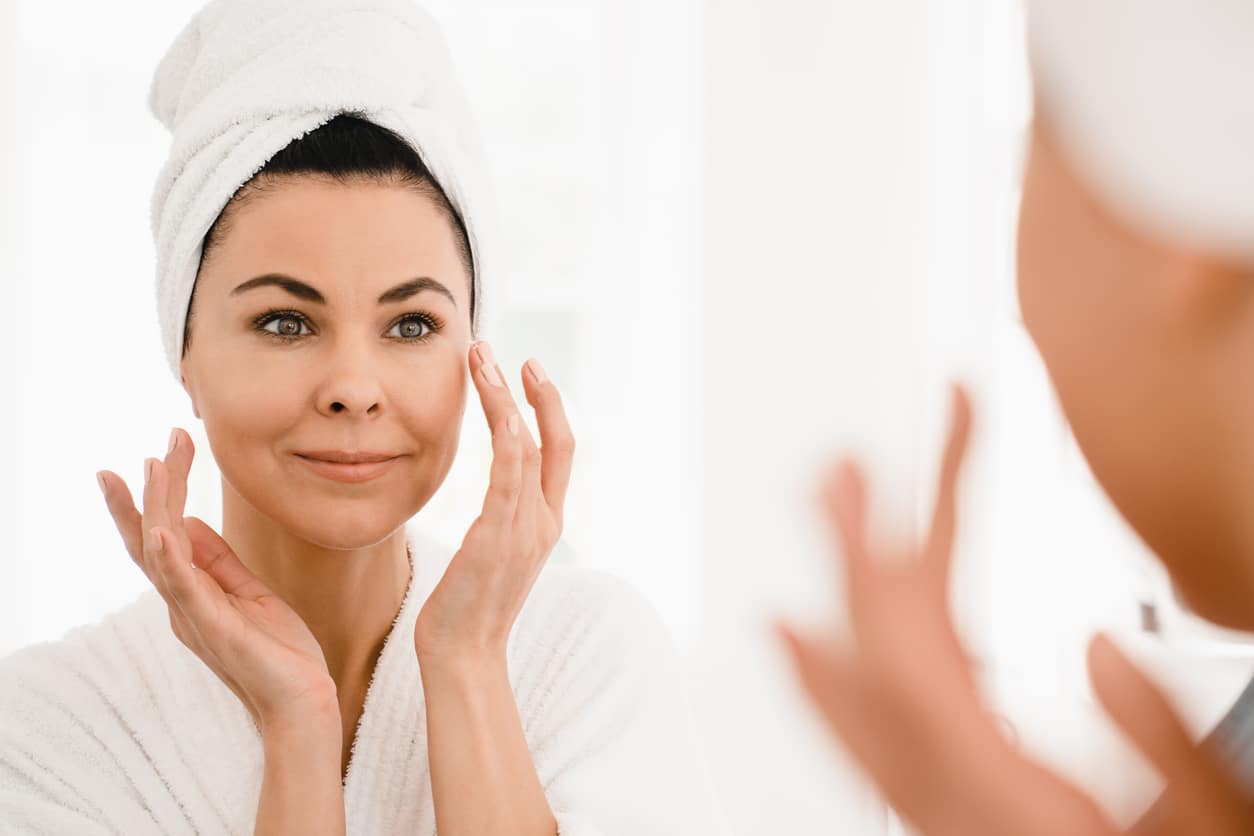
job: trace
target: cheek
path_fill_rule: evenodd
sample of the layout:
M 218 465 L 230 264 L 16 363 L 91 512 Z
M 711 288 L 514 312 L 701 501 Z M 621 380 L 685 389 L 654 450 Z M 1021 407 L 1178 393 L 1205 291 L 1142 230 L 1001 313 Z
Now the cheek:
M 292 370 L 283 370 L 271 364 L 248 362 L 242 354 L 223 353 L 213 357 L 211 363 L 201 365 L 197 378 L 197 403 L 209 438 L 218 440 L 220 446 L 226 448 L 249 448 L 283 433 L 284 429 L 297 423 L 304 403 L 299 393 L 304 390 L 301 383 L 293 379 Z
M 1059 223 L 1055 186 L 1052 182 L 1039 153 L 1034 145 L 1025 175 L 1017 234 L 1016 277 L 1019 304 L 1024 325 L 1048 365 L 1053 365 L 1052 361 L 1067 320 L 1065 297 L 1070 269 L 1064 262 L 1069 246 L 1066 233 Z
M 420 442 L 437 446 L 454 430 L 459 428 L 466 404 L 470 386 L 466 370 L 458 358 L 442 357 L 413 370 L 413 379 L 394 385 L 393 400 L 402 416 Z M 455 433 L 451 440 L 455 447 L 457 439 Z

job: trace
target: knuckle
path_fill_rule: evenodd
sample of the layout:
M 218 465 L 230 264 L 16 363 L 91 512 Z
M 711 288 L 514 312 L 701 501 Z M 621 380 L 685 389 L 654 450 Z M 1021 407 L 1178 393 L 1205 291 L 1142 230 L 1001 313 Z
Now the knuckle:
M 541 450 L 537 447 L 531 444 L 526 450 L 524 454 L 524 462 L 527 466 L 532 468 L 537 467 L 541 464 L 542 458 Z

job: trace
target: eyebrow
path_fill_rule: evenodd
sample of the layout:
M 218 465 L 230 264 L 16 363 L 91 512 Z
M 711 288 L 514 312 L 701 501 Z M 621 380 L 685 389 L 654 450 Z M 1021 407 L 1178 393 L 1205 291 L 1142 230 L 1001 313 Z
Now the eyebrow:
M 278 273 L 271 273 L 252 278 L 240 284 L 230 292 L 229 296 L 235 296 L 256 288 L 268 286 L 276 286 L 301 299 L 315 303 L 325 305 L 327 300 L 316 288 L 293 277 Z M 377 301 L 380 305 L 400 302 L 426 290 L 431 290 L 443 294 L 457 307 L 456 299 L 445 285 L 430 277 L 418 277 L 398 284 L 381 294 Z

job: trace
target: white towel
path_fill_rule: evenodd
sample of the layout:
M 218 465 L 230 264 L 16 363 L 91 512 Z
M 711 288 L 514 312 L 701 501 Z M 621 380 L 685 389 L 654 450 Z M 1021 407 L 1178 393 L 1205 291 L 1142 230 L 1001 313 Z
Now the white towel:
M 0 834 L 125 834 L 252 834 L 265 759 L 259 732 L 238 698 L 171 633 L 165 602 L 153 590 L 96 624 L 76 628 L 59 641 L 37 644 L 0 659 Z M 719 836 L 729 833 L 694 736 L 678 658 L 655 609 L 633 587 L 609 574 L 585 568 L 546 565 L 511 631 L 507 652 L 510 679 L 534 765 L 563 836 Z M 372 676 L 344 787 L 348 835 L 433 836 L 436 830 L 428 767 L 422 682 L 411 639 L 417 614 L 455 551 L 407 527 L 414 562 L 414 576 Z M 110 548 L 109 560 L 127 560 Z
M 178 379 L 185 317 L 198 265 L 203 237 L 231 196 L 280 149 L 344 111 L 357 111 L 370 121 L 396 132 L 415 148 L 465 223 L 478 280 L 482 285 L 492 216 L 485 162 L 467 103 L 436 22 L 410 0 L 214 0 L 197 13 L 177 37 L 157 67 L 149 94 L 149 108 L 173 135 L 169 158 L 160 171 L 152 198 L 151 219 L 157 258 L 157 307 L 168 364 Z
M 1182 242 L 1221 255 L 1254 262 L 1254 2 L 1242 0 L 1030 0 L 1028 30 L 1032 65 L 1041 109 L 1085 182 L 1124 220 L 1162 240 Z

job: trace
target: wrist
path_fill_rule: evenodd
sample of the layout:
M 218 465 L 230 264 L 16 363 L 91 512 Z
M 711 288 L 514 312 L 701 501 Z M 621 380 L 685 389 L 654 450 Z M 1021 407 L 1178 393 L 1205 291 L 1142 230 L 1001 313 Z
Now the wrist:
M 418 653 L 420 675 L 426 683 L 435 680 L 478 681 L 507 673 L 508 667 L 505 649 L 501 648 L 446 649 Z
M 338 739 L 342 731 L 342 721 L 335 687 L 333 681 L 325 687 L 306 692 L 299 701 L 293 700 L 264 713 L 258 719 L 258 726 L 264 740 L 277 739 L 285 740 L 305 736 L 330 736 Z

